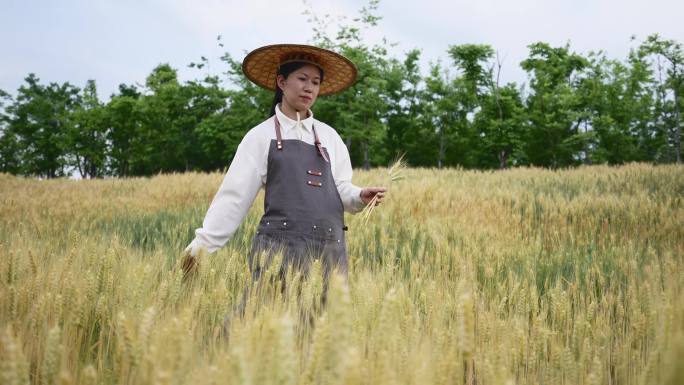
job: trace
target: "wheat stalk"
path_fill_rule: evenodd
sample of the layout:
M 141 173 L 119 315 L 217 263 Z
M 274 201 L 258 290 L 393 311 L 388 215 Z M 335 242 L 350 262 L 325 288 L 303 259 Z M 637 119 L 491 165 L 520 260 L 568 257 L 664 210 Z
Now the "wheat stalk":
M 12 328 L 9 324 L 4 330 L 0 336 L 0 381 L 4 384 L 11 385 L 15 384 L 22 385 L 29 383 L 29 366 L 26 360 L 26 357 L 22 349 L 21 341 L 13 336 Z
M 57 325 L 49 330 L 45 346 L 44 357 L 43 361 L 41 377 L 43 384 L 50 384 L 54 382 L 54 377 L 57 373 L 57 370 L 60 365 L 61 353 L 61 328 Z
M 404 178 L 404 171 L 407 167 L 404 157 L 405 154 L 401 154 L 388 168 L 384 182 L 384 186 L 389 190 L 393 182 L 396 182 Z M 377 206 L 378 198 L 377 193 L 364 208 L 359 215 L 362 222 L 366 224 Z

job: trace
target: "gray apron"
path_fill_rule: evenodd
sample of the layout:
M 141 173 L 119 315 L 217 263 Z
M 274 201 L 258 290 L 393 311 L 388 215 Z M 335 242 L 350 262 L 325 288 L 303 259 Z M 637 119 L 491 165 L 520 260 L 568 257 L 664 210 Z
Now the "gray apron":
M 321 304 L 326 302 L 328 278 L 331 271 L 335 269 L 347 277 L 348 265 L 345 240 L 344 209 L 332 173 L 327 151 L 321 144 L 316 131 L 312 126 L 315 140 L 314 146 L 299 140 L 282 140 L 279 120 L 274 115 L 276 139 L 271 141 L 268 155 L 267 176 L 265 191 L 264 214 L 258 226 L 248 258 L 250 269 L 252 273 L 252 283 L 246 282 L 241 302 L 224 319 L 223 325 L 224 337 L 228 338 L 231 319 L 236 315 L 243 316 L 253 283 L 259 291 L 264 284 L 259 280 L 262 271 L 268 267 L 276 253 L 281 254 L 283 258 L 279 271 L 279 277 L 282 283 L 281 290 L 285 291 L 285 284 L 288 268 L 298 269 L 306 276 L 312 263 L 317 260 L 322 262 L 324 283 Z M 312 323 L 312 316 L 300 315 Z
M 312 126 L 315 142 L 314 146 L 299 140 L 282 140 L 279 120 L 274 115 L 276 138 L 271 141 L 268 155 L 267 178 L 265 189 L 264 214 L 258 226 L 248 259 L 254 278 L 258 280 L 262 269 L 269 265 L 273 253 L 282 253 L 283 258 L 282 263 L 281 274 L 286 273 L 289 268 L 295 268 L 306 274 L 313 260 L 321 259 L 324 275 L 328 276 L 331 270 L 335 269 L 347 276 L 348 264 L 345 241 L 344 209 L 332 173 L 327 150 L 321 144 L 315 128 Z

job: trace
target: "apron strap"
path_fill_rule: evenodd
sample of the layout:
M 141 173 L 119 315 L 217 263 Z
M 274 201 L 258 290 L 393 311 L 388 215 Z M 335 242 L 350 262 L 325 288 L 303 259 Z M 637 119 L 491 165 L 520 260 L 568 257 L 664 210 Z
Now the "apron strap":
M 329 160 L 324 151 L 319 138 L 316 129 L 312 123 L 312 128 L 314 135 L 314 142 L 316 147 L 318 151 L 319 156 L 322 156 L 325 161 L 329 163 Z M 281 130 L 279 121 L 275 115 L 274 115 L 277 144 L 277 149 L 282 151 L 283 146 L 282 139 Z
M 282 150 L 283 146 L 282 143 L 282 139 L 280 125 L 279 121 L 275 115 L 274 116 L 275 123 L 275 127 L 277 142 L 277 148 L 278 150 Z
M 312 123 L 312 128 L 314 135 L 315 141 L 315 145 L 318 150 L 319 155 L 323 157 L 324 160 L 329 164 L 329 160 L 324 152 L 316 130 L 313 124 Z

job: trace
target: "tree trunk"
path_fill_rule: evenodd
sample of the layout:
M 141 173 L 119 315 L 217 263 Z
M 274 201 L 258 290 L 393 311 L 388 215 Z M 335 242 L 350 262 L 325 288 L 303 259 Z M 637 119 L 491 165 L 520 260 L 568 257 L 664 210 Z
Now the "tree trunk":
M 676 160 L 677 164 L 682 164 L 681 155 L 681 135 L 680 118 L 678 98 L 678 92 L 676 88 L 674 90 L 674 101 L 675 123 L 675 146 Z
M 99 177 L 99 171 L 95 161 L 93 160 L 90 161 L 89 170 L 89 179 L 93 179 Z
M 501 151 L 500 151 L 498 155 L 499 165 L 499 169 L 502 170 L 506 168 L 506 163 L 508 155 L 507 151 L 503 150 Z
M 365 170 L 369 170 L 370 169 L 369 158 L 369 150 L 368 152 L 369 146 L 366 140 L 364 140 L 362 144 L 363 151 L 364 157 L 364 168 Z
M 504 119 L 503 112 L 500 101 L 500 90 L 499 88 L 500 76 L 502 64 L 497 51 L 497 72 L 494 92 L 495 96 L 495 102 L 497 107 L 498 113 L 498 118 L 500 123 L 497 127 L 500 135 L 501 133 L 501 128 L 503 124 Z M 499 162 L 499 169 L 506 169 L 506 160 L 508 156 L 507 151 L 504 149 L 499 151 L 497 155 Z
M 85 158 L 83 159 L 83 163 L 80 156 L 78 155 L 76 155 L 76 160 L 77 166 L 79 173 L 81 176 L 81 178 L 86 178 L 86 165 Z
M 446 145 L 444 137 L 443 129 L 439 129 L 439 143 L 438 164 L 438 168 L 442 168 L 443 166 L 444 159 L 445 155 L 445 149 Z
M 503 113 L 502 108 L 500 102 L 500 93 L 499 89 L 500 75 L 502 64 L 499 58 L 498 51 L 497 54 L 497 71 L 495 87 L 495 100 L 497 107 L 500 121 L 504 122 L 503 121 Z

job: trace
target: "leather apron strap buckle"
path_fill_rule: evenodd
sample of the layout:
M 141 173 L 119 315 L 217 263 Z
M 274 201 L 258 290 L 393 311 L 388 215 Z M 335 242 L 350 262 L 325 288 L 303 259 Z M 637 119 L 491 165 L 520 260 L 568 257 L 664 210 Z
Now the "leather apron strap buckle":
M 318 149 L 319 156 L 322 156 L 324 160 L 328 163 L 329 163 L 329 160 L 324 151 L 316 133 L 315 129 L 314 128 L 314 133 L 316 136 L 316 140 L 315 144 L 317 149 Z

